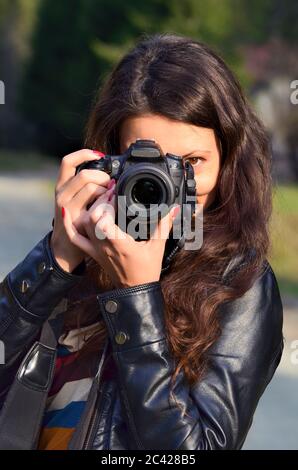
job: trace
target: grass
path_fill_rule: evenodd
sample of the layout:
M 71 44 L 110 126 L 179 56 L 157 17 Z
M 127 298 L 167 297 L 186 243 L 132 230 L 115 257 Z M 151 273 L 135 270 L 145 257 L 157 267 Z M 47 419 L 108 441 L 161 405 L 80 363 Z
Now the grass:
M 282 292 L 298 296 L 298 186 L 292 185 L 280 185 L 275 188 L 273 200 L 273 214 L 271 222 L 271 230 L 272 248 L 269 260 L 276 275 Z

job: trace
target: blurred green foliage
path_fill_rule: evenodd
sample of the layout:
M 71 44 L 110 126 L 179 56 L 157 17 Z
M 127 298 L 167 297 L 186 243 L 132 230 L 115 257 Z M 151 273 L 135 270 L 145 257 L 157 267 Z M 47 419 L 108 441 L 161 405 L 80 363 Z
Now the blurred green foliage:
M 208 43 L 225 59 L 246 87 L 251 84 L 251 79 L 243 65 L 242 47 L 249 43 L 260 43 L 272 36 L 280 36 L 290 41 L 298 41 L 297 26 L 293 20 L 297 16 L 298 2 L 294 0 L 220 0 L 148 0 L 144 2 L 137 0 L 76 0 L 69 2 L 57 2 L 50 0 L 0 0 L 0 31 L 8 23 L 15 38 L 16 50 L 27 49 L 27 53 L 19 54 L 22 61 L 21 82 L 18 86 L 18 109 L 22 112 L 23 118 L 34 126 L 35 144 L 40 150 L 56 154 L 77 148 L 81 143 L 84 125 L 95 91 L 115 63 L 144 33 L 165 32 L 174 32 L 187 35 Z
M 272 248 L 270 256 L 270 261 L 277 276 L 281 290 L 285 293 L 298 295 L 298 269 L 297 264 L 298 242 L 297 230 L 298 224 L 298 185 L 280 185 L 275 188 L 273 200 L 273 213 L 271 221 L 271 230 Z

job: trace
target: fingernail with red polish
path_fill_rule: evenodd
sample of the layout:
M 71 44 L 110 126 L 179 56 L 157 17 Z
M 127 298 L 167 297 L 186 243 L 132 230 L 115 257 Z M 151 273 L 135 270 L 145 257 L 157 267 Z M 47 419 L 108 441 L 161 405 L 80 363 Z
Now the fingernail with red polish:
M 111 189 L 115 183 L 115 179 L 111 179 L 108 184 L 107 187 L 107 189 Z
M 101 152 L 96 150 L 92 150 L 94 154 L 95 153 L 99 158 L 101 158 L 105 156 L 105 154 Z
M 62 218 L 64 218 L 65 214 L 65 210 L 63 206 L 61 209 Z

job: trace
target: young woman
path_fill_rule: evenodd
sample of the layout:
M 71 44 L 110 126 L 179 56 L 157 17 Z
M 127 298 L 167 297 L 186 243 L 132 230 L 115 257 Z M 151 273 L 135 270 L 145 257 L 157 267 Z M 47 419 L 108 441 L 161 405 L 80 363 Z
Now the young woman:
M 0 422 L 1 448 L 78 449 L 240 449 L 243 445 L 259 400 L 279 364 L 283 348 L 282 322 L 283 312 L 276 278 L 267 260 L 269 245 L 268 225 L 271 211 L 271 160 L 266 133 L 243 94 L 236 79 L 220 57 L 202 43 L 172 34 L 147 36 L 118 63 L 100 91 L 87 126 L 85 148 L 63 157 L 56 187 L 56 208 L 53 228 L 2 282 L 0 303 L 1 339 L 5 346 L 5 364 L 0 366 L 2 407 Z M 111 211 L 102 211 L 103 203 L 115 206 L 115 182 L 103 171 L 87 169 L 76 174 L 76 167 L 83 162 L 100 158 L 103 154 L 120 155 L 137 139 L 154 139 L 164 152 L 181 156 L 192 164 L 195 173 L 197 202 L 203 205 L 203 243 L 199 250 L 178 250 L 167 270 L 161 270 L 166 241 L 160 230 L 169 230 L 177 213 L 175 208 L 159 222 L 155 238 L 140 243 L 116 227 Z M 100 240 L 95 235 L 97 227 L 107 236 Z

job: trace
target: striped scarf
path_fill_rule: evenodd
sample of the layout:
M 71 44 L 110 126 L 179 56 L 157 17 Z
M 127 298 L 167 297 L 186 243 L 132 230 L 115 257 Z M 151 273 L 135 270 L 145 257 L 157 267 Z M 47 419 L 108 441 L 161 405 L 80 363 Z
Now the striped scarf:
M 65 450 L 78 424 L 85 406 L 92 383 L 92 381 L 97 371 L 100 355 L 93 352 L 90 354 L 86 352 L 82 355 L 80 351 L 85 341 L 93 334 L 99 323 L 97 323 L 77 329 L 74 329 L 61 335 L 58 340 L 57 357 L 52 385 L 48 395 L 45 414 L 43 420 L 39 441 L 38 449 L 49 450 Z

